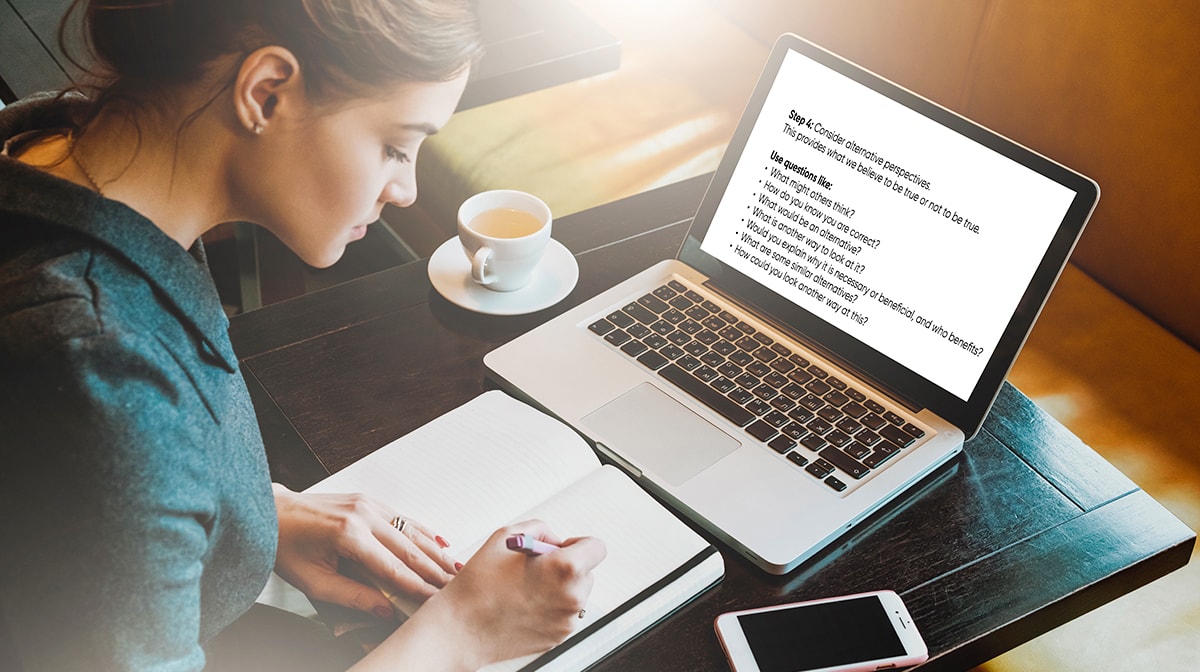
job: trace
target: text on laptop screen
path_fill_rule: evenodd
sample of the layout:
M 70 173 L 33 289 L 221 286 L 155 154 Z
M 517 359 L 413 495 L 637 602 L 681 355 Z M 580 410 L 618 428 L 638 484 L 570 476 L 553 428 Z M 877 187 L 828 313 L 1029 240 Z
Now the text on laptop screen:
M 1072 190 L 796 52 L 787 53 L 701 245 L 702 250 L 960 398 L 968 399 L 1075 195 Z

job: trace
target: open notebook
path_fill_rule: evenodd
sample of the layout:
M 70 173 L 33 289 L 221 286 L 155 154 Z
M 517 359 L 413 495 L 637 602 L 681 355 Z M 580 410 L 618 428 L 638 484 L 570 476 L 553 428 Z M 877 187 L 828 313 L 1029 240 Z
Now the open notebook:
M 464 563 L 494 530 L 510 522 L 541 518 L 561 537 L 597 536 L 607 544 L 607 557 L 595 571 L 595 586 L 577 630 L 567 641 L 545 654 L 489 665 L 488 672 L 507 670 L 580 670 L 602 658 L 719 581 L 725 570 L 718 551 L 675 517 L 615 467 L 602 465 L 590 447 L 570 428 L 499 391 L 488 392 L 386 446 L 310 488 L 308 492 L 363 492 L 406 516 L 418 520 L 452 542 L 451 552 Z M 393 604 L 410 614 L 415 606 L 393 597 Z

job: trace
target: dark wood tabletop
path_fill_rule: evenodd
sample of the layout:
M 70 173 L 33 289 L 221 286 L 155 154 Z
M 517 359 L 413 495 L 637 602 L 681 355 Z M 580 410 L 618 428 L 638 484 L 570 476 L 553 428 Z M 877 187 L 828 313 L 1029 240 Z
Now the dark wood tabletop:
M 926 669 L 965 669 L 987 660 L 1188 563 L 1195 534 L 1015 388 L 1006 384 L 983 428 L 958 458 L 835 544 L 786 576 L 769 576 L 714 539 L 727 564 L 724 581 L 598 665 L 600 670 L 728 670 L 711 623 L 723 611 L 878 589 L 893 589 L 902 595 L 931 650 Z M 295 490 L 306 487 L 489 388 L 481 358 L 489 350 L 676 251 L 709 179 L 704 176 L 555 220 L 555 237 L 576 255 L 581 270 L 578 286 L 563 303 L 537 314 L 514 317 L 481 316 L 456 307 L 431 290 L 424 261 L 406 265 L 232 318 L 231 332 L 261 423 L 274 478 Z

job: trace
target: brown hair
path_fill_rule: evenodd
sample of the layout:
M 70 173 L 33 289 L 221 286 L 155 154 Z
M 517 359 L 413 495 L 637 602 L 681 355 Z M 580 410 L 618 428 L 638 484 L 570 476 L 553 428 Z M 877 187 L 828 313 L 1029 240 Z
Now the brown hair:
M 309 94 L 324 102 L 366 97 L 393 84 L 406 81 L 446 81 L 458 75 L 476 58 L 481 50 L 475 0 L 73 0 L 59 28 L 59 42 L 67 53 L 65 34 L 75 12 L 82 10 L 83 32 L 94 63 L 86 67 L 93 81 L 81 88 L 92 100 L 77 123 L 82 129 L 106 107 L 123 100 L 136 106 L 152 105 L 162 92 L 200 80 L 216 57 L 233 53 L 247 54 L 266 45 L 279 45 L 293 52 L 301 66 Z

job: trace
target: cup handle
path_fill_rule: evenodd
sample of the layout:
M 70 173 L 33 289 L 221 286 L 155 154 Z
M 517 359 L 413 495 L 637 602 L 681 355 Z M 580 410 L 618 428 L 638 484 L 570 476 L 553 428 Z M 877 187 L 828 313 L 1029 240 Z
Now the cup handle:
M 493 283 L 495 278 L 488 278 L 485 271 L 487 262 L 491 255 L 491 248 L 484 246 L 478 249 L 472 258 L 472 277 L 475 282 L 482 285 L 487 285 Z

